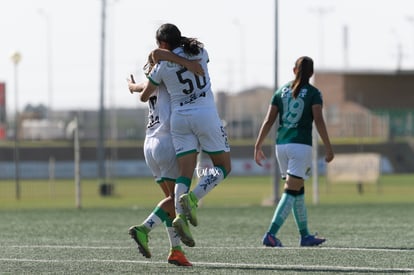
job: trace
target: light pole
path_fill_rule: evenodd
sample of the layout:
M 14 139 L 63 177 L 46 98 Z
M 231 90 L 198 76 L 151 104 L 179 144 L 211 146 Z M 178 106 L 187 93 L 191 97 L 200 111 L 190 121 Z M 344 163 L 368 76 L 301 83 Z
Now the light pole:
M 333 9 L 329 7 L 317 7 L 315 8 L 311 8 L 310 11 L 316 13 L 317 16 L 319 20 L 319 56 L 320 60 L 319 62 L 321 67 L 325 67 L 324 60 L 324 21 L 325 15 L 333 11 Z
M 14 76 L 15 98 L 15 112 L 14 135 L 14 150 L 15 172 L 15 185 L 16 199 L 19 200 L 20 198 L 20 186 L 19 179 L 20 175 L 19 170 L 19 125 L 18 102 L 18 70 L 17 70 L 19 62 L 21 61 L 21 54 L 17 51 L 13 53 L 12 52 L 11 59 L 14 65 Z
M 274 28 L 275 28 L 274 32 L 275 36 L 274 45 L 274 87 L 273 91 L 276 91 L 278 89 L 279 81 L 278 76 L 279 58 L 279 1 L 275 0 L 274 19 Z M 271 172 L 272 173 L 273 191 L 273 205 L 277 205 L 280 199 L 280 179 L 281 177 L 279 167 L 274 150 L 271 150 L 272 154 L 272 166 L 273 168 Z M 274 139 L 275 131 L 272 131 L 271 137 L 273 141 Z M 278 123 L 277 122 L 275 126 L 276 128 Z
M 408 16 L 407 15 L 406 19 L 412 26 L 414 31 L 414 16 Z M 413 48 L 414 46 L 414 40 L 413 41 Z M 414 33 L 411 35 L 413 35 L 413 39 L 414 37 Z
M 104 146 L 105 136 L 105 129 L 104 131 L 105 123 L 105 108 L 104 103 L 105 81 L 105 60 L 106 46 L 105 48 L 106 40 L 106 8 L 107 2 L 106 0 L 102 0 L 101 21 L 101 54 L 100 59 L 101 63 L 100 68 L 100 89 L 99 112 L 99 130 L 97 151 L 98 165 L 98 176 L 102 184 L 105 179 L 105 171 L 104 166 L 105 150 Z
M 51 18 L 49 14 L 42 9 L 38 11 L 41 16 L 44 17 L 46 25 L 46 52 L 47 74 L 47 82 L 48 102 L 48 106 L 47 117 L 50 119 L 52 109 L 53 101 L 53 79 L 52 75 L 53 71 L 52 66 L 52 45 Z
M 240 63 L 239 61 L 240 67 L 240 82 L 239 80 L 240 86 L 240 91 L 244 90 L 246 87 L 245 88 L 246 78 L 246 72 L 245 74 L 246 66 L 246 56 L 245 51 L 246 53 L 245 30 L 244 25 L 237 19 L 232 22 L 238 27 L 239 31 L 239 36 L 240 59 Z

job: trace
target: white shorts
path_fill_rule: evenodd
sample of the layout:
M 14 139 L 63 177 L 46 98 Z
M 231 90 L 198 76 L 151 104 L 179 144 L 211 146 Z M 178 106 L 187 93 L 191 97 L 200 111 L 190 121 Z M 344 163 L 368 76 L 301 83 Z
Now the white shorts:
M 219 117 L 215 109 L 209 108 L 201 108 L 197 109 L 192 109 L 173 112 L 171 116 L 171 130 L 175 151 L 177 156 L 185 154 L 189 152 L 197 151 L 198 152 L 201 147 L 201 150 L 207 153 L 223 152 L 229 152 L 230 150 L 226 133 Z
M 278 161 L 281 174 L 282 178 L 284 178 L 288 175 L 301 178 L 305 180 L 309 177 L 311 173 L 312 157 L 312 147 L 308 145 L 302 144 L 296 144 L 293 143 L 289 144 L 279 144 L 275 146 L 276 156 Z
M 172 142 L 172 137 L 168 134 L 161 135 L 150 137 L 146 137 L 144 143 L 144 154 L 146 162 L 150 169 L 157 182 L 164 179 L 168 179 L 175 180 L 179 175 L 179 170 L 174 148 Z

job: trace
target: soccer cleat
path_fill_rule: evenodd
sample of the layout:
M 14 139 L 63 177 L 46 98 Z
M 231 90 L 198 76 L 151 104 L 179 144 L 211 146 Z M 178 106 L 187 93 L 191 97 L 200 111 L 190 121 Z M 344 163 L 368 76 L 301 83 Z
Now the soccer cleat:
M 143 228 L 144 226 L 140 225 L 142 226 L 133 226 L 129 228 L 129 234 L 133 240 L 137 243 L 139 252 L 145 257 L 147 258 L 151 258 L 151 254 L 148 245 L 148 235 L 147 231 Z
M 327 240 L 325 238 L 321 238 L 317 237 L 317 234 L 313 235 L 309 235 L 304 237 L 301 237 L 300 244 L 300 246 L 317 246 L 321 244 Z
M 283 247 L 283 246 L 280 240 L 274 236 L 274 235 L 269 232 L 267 232 L 264 236 L 262 241 L 263 245 L 267 246 L 268 247 Z
M 172 250 L 171 248 L 168 258 L 168 263 L 173 264 L 179 266 L 192 266 L 192 265 L 187 259 L 185 256 L 184 252 L 179 248 L 173 248 Z
M 274 235 L 269 232 L 267 232 L 264 236 L 262 241 L 263 245 L 267 246 L 268 247 L 283 247 L 283 246 L 280 240 L 274 236 Z
M 181 241 L 186 245 L 190 247 L 194 247 L 195 246 L 195 242 L 189 229 L 189 228 L 185 215 L 181 214 L 179 214 L 173 221 L 173 226 L 177 233 L 180 237 Z
M 189 221 L 193 226 L 197 226 L 198 224 L 197 218 L 196 215 L 197 203 L 197 199 L 194 194 L 193 192 L 189 192 L 189 193 L 181 195 L 179 199 L 179 201 L 183 209 L 184 213 L 187 217 Z

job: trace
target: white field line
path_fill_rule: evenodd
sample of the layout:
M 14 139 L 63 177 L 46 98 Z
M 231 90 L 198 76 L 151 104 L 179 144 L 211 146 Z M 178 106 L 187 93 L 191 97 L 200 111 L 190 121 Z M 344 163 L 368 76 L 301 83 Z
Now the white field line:
M 248 269 L 284 270 L 320 271 L 336 271 L 375 272 L 383 272 L 387 273 L 396 272 L 406 273 L 410 272 L 414 272 L 414 268 L 386 268 L 366 267 L 344 266 L 311 265 L 288 265 L 266 264 L 242 263 L 205 262 L 192 262 L 194 266 L 207 267 L 237 268 Z M 127 260 L 117 260 L 95 259 L 73 260 L 64 260 L 42 259 L 5 258 L 0 258 L 0 262 L 23 262 L 46 263 L 97 263 L 120 263 L 118 264 L 127 263 L 139 264 L 158 265 L 165 265 L 166 261 L 149 261 Z
M 377 248 L 337 247 L 285 247 L 281 248 L 259 247 L 204 247 L 199 246 L 191 248 L 191 250 L 195 249 L 199 249 L 222 250 L 244 250 L 248 249 L 252 250 L 265 249 L 273 250 L 271 249 L 292 250 L 329 250 L 352 251 L 356 251 L 379 252 L 414 252 L 414 248 Z M 30 248 L 43 249 L 82 249 L 105 250 L 119 250 L 130 249 L 134 247 L 134 243 L 129 246 L 89 246 L 67 245 L 1 245 L 0 249 L 5 248 L 25 248 L 32 249 Z

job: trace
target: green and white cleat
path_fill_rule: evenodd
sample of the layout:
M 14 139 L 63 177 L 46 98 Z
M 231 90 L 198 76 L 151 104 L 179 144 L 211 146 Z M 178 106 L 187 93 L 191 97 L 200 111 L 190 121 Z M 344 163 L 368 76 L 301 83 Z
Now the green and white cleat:
M 189 221 L 193 226 L 197 226 L 198 224 L 196 213 L 197 206 L 198 201 L 193 192 L 189 192 L 189 193 L 181 195 L 179 199 L 179 201 L 183 209 L 184 213 Z
M 195 246 L 195 242 L 189 229 L 189 228 L 185 215 L 181 214 L 179 214 L 174 220 L 172 224 L 177 233 L 180 237 L 181 241 L 186 245 L 190 247 L 194 247 Z
M 151 258 L 151 254 L 148 245 L 148 234 L 146 228 L 142 225 L 138 226 L 133 226 L 129 228 L 129 234 L 131 237 L 137 243 L 139 252 L 145 257 L 147 258 Z

